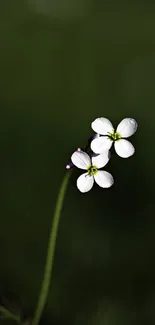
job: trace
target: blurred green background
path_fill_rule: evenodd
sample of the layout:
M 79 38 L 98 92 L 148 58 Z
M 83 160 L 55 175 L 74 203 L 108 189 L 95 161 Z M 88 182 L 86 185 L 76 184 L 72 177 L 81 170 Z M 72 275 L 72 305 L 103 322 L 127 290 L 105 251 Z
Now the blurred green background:
M 49 233 L 58 191 L 65 171 L 65 166 L 75 148 L 85 146 L 87 139 L 92 133 L 90 125 L 95 118 L 102 116 L 109 118 L 116 126 L 123 117 L 133 117 L 138 121 L 139 129 L 131 140 L 136 148 L 136 155 L 126 160 L 114 155 L 106 169 L 112 173 L 115 179 L 115 185 L 110 190 L 102 190 L 96 186 L 88 194 L 81 194 L 76 187 L 76 180 L 81 171 L 75 170 L 69 183 L 60 225 L 51 287 L 48 302 L 42 320 L 42 324 L 65 325 L 126 325 L 131 324 L 150 325 L 155 324 L 155 210 L 154 188 L 155 178 L 155 143 L 154 139 L 155 115 L 155 5 L 154 1 L 127 0 L 123 2 L 92 0 L 8 0 L 0 3 L 0 146 L 0 213 L 1 217 L 0 236 L 0 290 L 15 292 L 21 299 L 27 311 L 33 312 L 42 279 Z

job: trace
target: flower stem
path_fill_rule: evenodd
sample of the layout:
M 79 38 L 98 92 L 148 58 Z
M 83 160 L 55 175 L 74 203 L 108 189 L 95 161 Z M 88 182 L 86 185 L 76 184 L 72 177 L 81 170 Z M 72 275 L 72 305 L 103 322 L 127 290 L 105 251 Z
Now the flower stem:
M 0 306 L 0 313 L 1 313 L 4 315 L 0 317 L 1 320 L 3 316 L 4 318 L 5 319 L 12 319 L 16 321 L 18 323 L 20 323 L 20 316 L 18 315 L 16 315 L 11 312 L 4 307 L 2 306 Z
M 60 217 L 61 212 L 65 195 L 70 174 L 68 171 L 63 180 L 58 196 L 55 210 L 52 222 L 52 225 L 49 240 L 47 252 L 46 262 L 44 271 L 44 275 L 40 293 L 33 321 L 32 320 L 32 325 L 38 325 L 39 322 L 46 302 L 49 290 L 50 283 L 52 272 L 56 242 L 57 236 Z

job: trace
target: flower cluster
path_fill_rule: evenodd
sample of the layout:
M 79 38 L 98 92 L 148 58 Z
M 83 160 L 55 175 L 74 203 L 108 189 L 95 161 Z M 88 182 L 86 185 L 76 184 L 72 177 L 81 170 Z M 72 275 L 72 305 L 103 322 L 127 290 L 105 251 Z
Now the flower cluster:
M 132 118 L 126 118 L 121 121 L 118 126 L 115 130 L 111 122 L 107 118 L 101 117 L 102 118 L 97 118 L 92 122 L 91 127 L 97 133 L 92 138 L 89 146 L 88 145 L 86 150 L 82 150 L 79 148 L 72 154 L 71 159 L 71 163 L 66 166 L 66 168 L 70 168 L 73 165 L 86 171 L 77 179 L 77 187 L 82 193 L 87 192 L 93 187 L 94 181 L 102 188 L 107 188 L 111 187 L 114 182 L 112 175 L 106 171 L 101 170 L 108 162 L 110 158 L 110 150 L 113 143 L 116 152 L 119 156 L 123 158 L 127 158 L 133 155 L 135 151 L 134 146 L 126 139 L 135 133 L 138 125 L 136 121 Z M 87 150 L 90 147 L 91 151 L 88 155 Z

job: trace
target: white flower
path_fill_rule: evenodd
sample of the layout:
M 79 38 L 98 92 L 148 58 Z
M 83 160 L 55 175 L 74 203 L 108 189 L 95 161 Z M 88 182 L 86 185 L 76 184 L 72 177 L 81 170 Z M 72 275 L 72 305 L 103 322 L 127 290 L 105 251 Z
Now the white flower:
M 109 159 L 109 152 L 105 152 L 104 154 L 99 155 L 90 158 L 90 156 L 86 153 L 82 151 L 76 151 L 72 154 L 71 159 L 72 163 L 77 167 L 81 169 L 85 170 L 88 172 L 82 174 L 77 180 L 77 186 L 78 188 L 82 193 L 87 192 L 93 187 L 94 181 L 95 180 L 97 184 L 101 187 L 105 188 L 109 188 L 113 183 L 114 181 L 112 175 L 106 171 L 98 170 L 99 169 L 103 167 L 108 163 Z
M 99 154 L 103 153 L 106 150 L 110 150 L 111 146 L 112 146 L 113 141 L 114 143 L 115 150 L 118 155 L 123 158 L 127 158 L 133 155 L 135 151 L 135 149 L 131 143 L 127 140 L 124 138 L 128 138 L 136 132 L 138 124 L 137 123 L 133 118 L 126 118 L 121 121 L 115 131 L 113 126 L 111 122 L 106 118 L 101 117 L 94 120 L 91 125 L 92 129 L 97 133 L 101 135 L 101 136 L 95 139 L 91 142 L 91 148 L 94 153 Z

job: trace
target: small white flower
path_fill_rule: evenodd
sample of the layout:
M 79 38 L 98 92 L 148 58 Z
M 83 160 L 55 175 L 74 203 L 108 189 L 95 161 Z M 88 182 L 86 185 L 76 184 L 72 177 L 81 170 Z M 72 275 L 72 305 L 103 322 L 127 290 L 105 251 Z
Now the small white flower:
M 71 159 L 72 163 L 77 167 L 81 169 L 85 170 L 88 172 L 82 174 L 77 180 L 77 186 L 78 188 L 82 193 L 87 192 L 93 187 L 94 181 L 95 180 L 97 184 L 101 187 L 105 188 L 109 188 L 113 183 L 114 182 L 113 178 L 111 174 L 105 171 L 99 170 L 99 169 L 103 167 L 108 163 L 109 159 L 109 152 L 105 152 L 104 154 L 99 155 L 90 158 L 90 156 L 86 153 L 82 151 L 76 151 L 72 154 Z
M 135 151 L 135 149 L 131 143 L 127 140 L 124 138 L 128 138 L 136 132 L 138 124 L 137 123 L 133 118 L 126 118 L 121 121 L 115 131 L 113 126 L 111 122 L 106 118 L 101 117 L 94 120 L 91 125 L 92 129 L 97 133 L 101 135 L 101 136 L 95 139 L 91 142 L 91 148 L 94 153 L 99 154 L 103 153 L 106 150 L 110 150 L 111 146 L 112 146 L 113 141 L 114 143 L 115 150 L 118 155 L 123 158 L 127 158 L 133 155 Z

